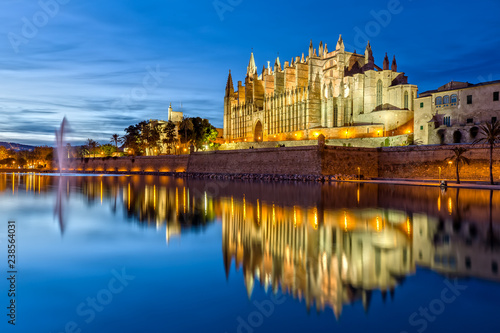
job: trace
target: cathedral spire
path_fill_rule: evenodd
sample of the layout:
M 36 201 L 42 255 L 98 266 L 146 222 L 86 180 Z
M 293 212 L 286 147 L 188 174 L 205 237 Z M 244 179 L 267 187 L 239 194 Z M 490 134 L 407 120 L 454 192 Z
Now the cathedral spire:
M 311 38 L 309 49 L 309 57 L 312 57 L 313 56 L 313 52 L 314 52 L 312 39 Z
M 339 35 L 339 39 L 336 46 L 336 50 L 341 51 L 341 52 L 345 51 L 345 48 L 342 37 L 343 36 Z
M 394 55 L 391 68 L 392 71 L 397 72 L 397 64 L 396 60 L 395 55 Z
M 324 42 L 320 41 L 319 48 L 319 57 L 323 57 L 323 53 L 324 49 L 323 47 L 323 43 Z
M 305 60 L 304 53 L 302 53 L 301 62 L 301 63 L 305 63 Z
M 234 88 L 232 79 L 231 70 L 229 70 L 229 73 L 226 86 L 226 97 L 231 97 L 234 92 Z M 169 109 L 170 111 L 171 107 L 171 105 Z
M 324 52 L 325 57 L 328 53 L 328 48 L 326 43 L 325 42 L 324 51 Z
M 253 52 L 252 51 L 248 67 L 247 68 L 247 76 L 251 76 L 255 73 L 257 69 L 256 66 Z
M 383 65 L 383 70 L 389 70 L 389 61 L 387 53 L 386 53 L 384 58 Z

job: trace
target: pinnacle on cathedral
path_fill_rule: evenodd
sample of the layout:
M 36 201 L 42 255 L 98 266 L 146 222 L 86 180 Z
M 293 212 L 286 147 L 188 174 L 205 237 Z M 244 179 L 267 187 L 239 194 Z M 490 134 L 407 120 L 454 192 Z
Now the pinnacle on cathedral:
M 276 59 L 274 67 L 275 67 L 275 72 L 277 72 L 281 71 L 281 65 L 279 57 L 279 55 Z
M 394 55 L 392 63 L 391 69 L 393 72 L 397 72 L 397 65 L 395 55 Z
M 389 61 L 387 53 L 386 53 L 384 58 L 383 65 L 383 70 L 389 70 Z
M 257 69 L 255 62 L 254 55 L 252 51 L 248 67 L 247 68 L 247 76 L 253 76 L 254 73 L 256 73 Z
M 234 88 L 232 79 L 231 70 L 229 70 L 229 73 L 226 86 L 226 96 L 231 96 L 234 92 Z
M 345 49 L 344 42 L 343 44 L 342 34 L 341 36 L 340 34 L 339 39 L 336 46 L 336 50 L 340 51 L 344 51 Z

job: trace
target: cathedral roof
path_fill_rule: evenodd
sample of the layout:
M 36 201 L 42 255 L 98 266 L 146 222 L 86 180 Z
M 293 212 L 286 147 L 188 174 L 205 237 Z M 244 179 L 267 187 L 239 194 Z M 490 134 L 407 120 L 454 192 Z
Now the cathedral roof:
M 419 97 L 426 97 L 430 96 L 435 93 L 448 91 L 461 89 L 465 89 L 489 85 L 496 84 L 500 83 L 500 80 L 494 80 L 496 81 L 479 82 L 481 83 L 474 84 L 467 82 L 450 81 L 450 82 L 442 86 L 437 89 L 425 91 L 419 94 Z

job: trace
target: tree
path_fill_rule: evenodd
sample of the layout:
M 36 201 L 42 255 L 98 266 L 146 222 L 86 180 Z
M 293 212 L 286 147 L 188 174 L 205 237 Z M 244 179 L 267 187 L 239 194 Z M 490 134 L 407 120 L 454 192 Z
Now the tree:
M 7 149 L 3 146 L 0 146 L 0 160 L 2 160 L 8 158 L 9 156 Z
M 104 156 L 109 157 L 113 155 L 113 153 L 117 151 L 117 148 L 114 146 L 110 144 L 105 144 L 100 147 L 100 150 Z
M 122 140 L 125 147 L 126 147 L 130 150 L 135 154 L 140 154 L 141 150 L 140 145 L 141 137 L 141 133 L 140 124 L 135 124 L 137 125 L 132 125 L 125 129 L 125 133 L 126 133 Z
M 117 134 L 113 134 L 110 139 L 110 142 L 115 144 L 116 149 L 118 150 L 118 143 L 122 143 L 122 138 Z
M 89 153 L 94 155 L 93 157 L 95 158 L 95 156 L 98 146 L 99 148 L 99 143 L 89 138 L 88 140 L 87 138 L 87 143 L 86 145 L 89 152 Z
M 463 155 L 464 153 L 468 151 L 469 150 L 461 147 L 457 147 L 453 149 L 454 155 L 445 159 L 445 161 L 450 161 L 454 162 L 456 166 L 456 170 L 457 184 L 460 184 L 459 169 L 461 163 L 464 164 L 470 164 L 470 160 L 464 156 Z
M 174 144 L 176 140 L 175 125 L 172 121 L 168 121 L 168 122 L 165 126 L 164 130 L 165 138 L 163 139 L 163 143 L 166 144 L 167 150 L 167 154 L 170 154 L 172 148 L 172 144 Z
M 500 141 L 500 122 L 494 121 L 490 122 L 487 122 L 479 126 L 480 132 L 484 137 L 477 139 L 472 143 L 475 144 L 480 143 L 485 144 L 489 144 L 490 152 L 490 157 L 489 165 L 490 173 L 490 181 L 492 185 L 494 184 L 493 171 L 493 153 L 494 145 Z
M 191 140 L 188 140 L 188 131 L 194 131 L 194 126 L 192 121 L 191 118 L 189 118 L 183 117 L 182 121 L 179 124 L 179 132 L 183 131 L 184 133 L 184 143 L 188 144 L 187 143 Z

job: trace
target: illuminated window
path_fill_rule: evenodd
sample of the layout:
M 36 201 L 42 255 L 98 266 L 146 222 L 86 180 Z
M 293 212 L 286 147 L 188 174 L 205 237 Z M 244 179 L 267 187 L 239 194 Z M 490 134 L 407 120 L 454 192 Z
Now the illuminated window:
M 435 101 L 436 106 L 438 106 L 442 105 L 442 97 L 437 97 Z

